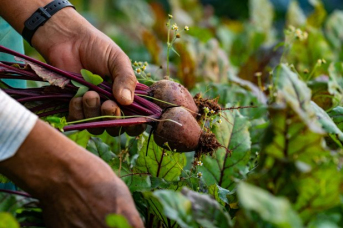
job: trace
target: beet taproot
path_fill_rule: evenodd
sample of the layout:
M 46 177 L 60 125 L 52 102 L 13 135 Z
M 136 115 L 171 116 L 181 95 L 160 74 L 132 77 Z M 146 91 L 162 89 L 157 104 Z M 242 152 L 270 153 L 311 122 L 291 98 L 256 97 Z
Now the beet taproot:
M 163 110 L 164 109 L 174 106 L 170 104 L 174 104 L 176 106 L 181 106 L 185 108 L 190 112 L 191 112 L 194 117 L 198 115 L 198 109 L 194 101 L 192 96 L 186 88 L 180 84 L 169 80 L 161 80 L 157 82 L 150 86 L 150 95 L 155 98 L 164 101 L 168 103 L 165 103 L 157 100 L 153 100 L 153 102 L 160 106 Z
M 170 149 L 177 152 L 185 152 L 196 151 L 202 153 L 206 153 L 211 152 L 221 146 L 216 139 L 214 134 L 205 132 L 203 131 L 194 117 L 185 109 L 181 107 L 175 107 L 166 110 L 162 115 L 161 120 L 157 125 L 154 134 L 154 139 L 157 145 L 161 147 L 166 149 Z M 167 119 L 175 121 L 176 122 L 169 121 Z

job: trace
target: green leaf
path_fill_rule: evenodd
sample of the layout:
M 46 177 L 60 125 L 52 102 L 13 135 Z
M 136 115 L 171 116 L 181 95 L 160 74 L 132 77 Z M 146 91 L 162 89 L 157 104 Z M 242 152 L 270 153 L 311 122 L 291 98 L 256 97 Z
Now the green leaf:
M 335 10 L 328 18 L 326 23 L 325 26 L 326 34 L 327 38 L 330 43 L 335 49 L 340 51 L 342 50 L 343 38 L 343 32 L 341 28 L 341 26 L 343 23 L 343 11 L 339 10 Z
M 248 211 L 252 211 L 256 213 L 264 220 L 274 225 L 279 228 L 298 228 L 303 227 L 301 219 L 293 209 L 290 203 L 286 198 L 280 197 L 276 197 L 264 190 L 252 185 L 242 182 L 238 186 L 237 191 L 239 199 L 240 204 L 244 210 Z
M 306 17 L 303 11 L 296 0 L 292 0 L 290 4 L 289 5 L 287 13 L 287 25 L 291 25 L 295 27 L 300 27 L 304 25 L 306 21 Z
M 19 228 L 20 226 L 19 224 L 15 219 L 10 213 L 2 212 L 0 212 L 0 228 Z
M 274 15 L 274 11 L 272 3 L 268 0 L 250 0 L 249 3 L 250 15 L 250 19 L 254 26 L 256 26 L 255 30 L 256 29 L 260 31 L 269 32 L 272 26 L 273 22 Z
M 311 103 L 311 94 L 305 83 L 301 81 L 297 75 L 284 65 L 279 65 L 273 73 L 276 80 L 275 84 L 277 88 L 275 103 L 270 105 L 269 110 L 270 125 L 265 134 L 265 139 L 262 146 L 261 159 L 258 166 L 258 170 L 254 174 L 250 176 L 249 181 L 279 196 L 286 196 L 293 202 L 301 217 L 306 221 L 317 213 L 323 208 L 327 208 L 334 207 L 339 201 L 339 190 L 340 174 L 334 164 L 332 155 L 324 147 L 324 133 L 319 124 Z M 336 178 L 329 178 L 330 175 Z
M 108 145 L 101 141 L 103 140 L 100 139 L 92 136 L 88 142 L 86 149 L 92 153 L 98 156 L 104 160 L 105 162 L 109 162 L 113 159 L 117 157 L 110 149 Z
M 208 228 L 226 228 L 232 226 L 231 219 L 229 215 L 216 200 L 212 199 L 209 195 L 201 194 L 190 190 L 184 187 L 181 192 L 187 199 L 191 201 L 192 207 L 192 215 L 195 220 L 200 226 Z
M 329 112 L 329 115 L 340 130 L 343 130 L 343 107 L 339 106 L 338 106 L 334 108 Z
M 324 131 L 328 133 L 334 138 L 335 138 L 341 142 L 343 142 L 343 134 L 342 132 L 336 125 L 327 113 L 321 108 L 313 102 L 311 102 L 312 106 L 320 124 L 321 124 Z M 341 145 L 341 144 L 342 143 L 338 144 Z
M 151 180 L 149 175 L 131 174 L 133 175 L 122 176 L 121 178 L 129 188 L 131 192 L 139 192 L 151 190 L 152 188 Z
M 46 116 L 46 121 L 53 127 L 58 129 L 62 132 L 64 131 L 63 128 L 68 125 L 65 117 L 49 116 L 47 118 Z
M 147 192 L 143 194 L 147 199 L 154 198 L 158 200 L 162 207 L 156 206 L 156 209 L 165 216 L 177 222 L 181 227 L 188 228 L 193 228 L 197 227 L 192 216 L 192 205 L 191 201 L 187 199 L 184 195 L 179 192 L 168 190 L 160 190 L 152 192 Z
M 340 188 L 342 176 L 337 169 L 333 162 L 321 162 L 323 163 L 316 166 L 311 172 L 306 175 L 299 176 L 298 185 L 297 189 L 299 194 L 296 201 L 293 206 L 299 213 L 302 218 L 306 221 L 315 216 L 324 209 L 332 208 L 340 204 Z
M 236 110 L 234 111 L 226 111 L 222 113 L 223 117 L 222 116 L 223 121 L 222 124 L 217 124 L 213 127 L 213 131 L 216 135 L 219 142 L 230 150 L 231 154 L 224 149 L 217 150 L 214 157 L 208 156 L 204 156 L 203 162 L 203 166 L 198 167 L 198 170 L 203 173 L 203 178 L 207 185 L 216 184 L 224 188 L 232 190 L 234 187 L 234 178 L 244 178 L 244 177 L 248 171 L 247 166 L 250 156 L 251 143 L 249 129 L 249 121 Z
M 327 14 L 324 6 L 321 0 L 311 0 L 309 1 L 314 8 L 314 11 L 308 16 L 307 20 L 307 24 L 313 27 L 315 27 L 320 28 L 322 25 L 325 19 Z
M 78 87 L 78 90 L 74 97 L 82 97 L 88 90 L 89 92 L 89 88 L 83 85 L 82 84 L 72 80 L 73 81 L 71 81 L 74 86 Z
M 172 47 L 171 46 L 171 50 L 180 57 L 180 54 Z
M 135 169 L 139 172 L 144 173 L 148 173 L 154 177 L 159 177 L 164 179 L 167 181 L 174 181 L 179 180 L 180 174 L 181 176 L 182 170 L 186 164 L 186 158 L 184 154 L 180 153 L 174 153 L 161 148 L 154 141 L 152 135 L 149 145 L 147 157 L 146 153 L 148 141 L 148 135 L 149 134 L 145 133 L 140 136 L 138 143 L 139 156 L 137 160 L 136 159 L 136 164 Z
M 111 228 L 132 228 L 132 227 L 127 220 L 123 215 L 115 214 L 111 214 L 106 217 L 106 224 Z
M 89 140 L 91 138 L 91 134 L 86 130 L 82 130 L 84 131 L 70 132 L 63 133 L 67 136 L 67 137 L 76 143 L 80 146 L 84 148 L 86 148 Z
M 94 85 L 98 85 L 102 83 L 103 81 L 102 77 L 96 74 L 93 74 L 93 73 L 85 69 L 82 69 L 81 72 L 82 77 L 83 75 L 84 80 Z
M 14 215 L 16 209 L 20 207 L 17 200 L 16 200 L 15 196 L 12 195 L 7 193 L 0 193 L 0 212 L 1 212 L 5 211 L 10 213 Z
M 9 89 L 9 88 L 7 84 L 1 80 L 0 81 L 0 89 Z
M 125 146 L 127 146 L 128 141 L 125 140 L 128 138 L 122 137 L 114 137 L 110 135 L 105 131 L 104 132 L 104 133 L 100 135 L 97 136 L 97 138 L 101 139 L 103 142 L 109 146 L 111 151 L 118 155 L 124 148 L 125 150 Z

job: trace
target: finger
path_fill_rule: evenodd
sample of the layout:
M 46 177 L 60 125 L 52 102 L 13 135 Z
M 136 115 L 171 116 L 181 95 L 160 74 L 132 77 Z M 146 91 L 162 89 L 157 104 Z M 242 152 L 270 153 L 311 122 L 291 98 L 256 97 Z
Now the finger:
M 83 107 L 82 98 L 80 97 L 76 97 L 78 98 L 72 98 L 69 104 L 69 111 L 68 120 L 70 121 L 74 121 L 84 119 Z
M 100 106 L 100 97 L 97 92 L 91 91 L 89 91 L 85 93 L 82 99 L 83 106 L 83 110 L 85 118 L 89 118 L 96 117 L 101 115 Z M 88 130 L 91 134 L 98 135 L 102 134 L 104 130 L 103 128 L 91 128 L 93 129 L 88 129 Z
M 101 107 L 101 111 L 102 115 L 119 116 L 121 116 L 121 112 L 119 107 L 115 102 L 111 100 L 108 100 L 104 102 Z M 124 131 L 122 127 L 109 127 L 111 128 L 106 128 L 107 133 L 114 137 L 116 137 L 124 133 Z
M 145 124 L 138 124 L 140 125 L 136 125 L 125 127 L 124 129 L 127 134 L 128 135 L 132 137 L 138 136 L 139 135 L 143 133 L 147 127 L 147 125 Z
M 114 80 L 113 83 L 113 94 L 116 100 L 119 104 L 124 105 L 130 105 L 133 101 L 135 88 L 137 83 L 137 80 L 133 71 L 131 64 L 131 62 L 125 53 L 121 50 L 115 52 L 116 53 L 113 61 L 112 76 Z

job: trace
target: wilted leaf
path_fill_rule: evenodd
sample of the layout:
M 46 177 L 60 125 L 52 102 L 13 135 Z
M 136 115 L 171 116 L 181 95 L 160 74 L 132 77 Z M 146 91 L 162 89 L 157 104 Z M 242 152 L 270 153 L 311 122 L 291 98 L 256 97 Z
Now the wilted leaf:
M 29 65 L 36 74 L 45 81 L 49 82 L 49 84 L 63 88 L 70 82 L 70 79 L 67 78 L 59 74 L 55 73 L 40 66 L 27 60 L 22 59 L 17 57 L 15 57 L 15 60 L 24 62 Z

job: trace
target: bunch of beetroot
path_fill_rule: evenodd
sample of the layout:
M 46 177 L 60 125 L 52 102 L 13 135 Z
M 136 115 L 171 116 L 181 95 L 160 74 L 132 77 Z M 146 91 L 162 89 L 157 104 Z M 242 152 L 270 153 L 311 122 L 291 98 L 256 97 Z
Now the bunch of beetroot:
M 207 106 L 213 113 L 217 113 L 221 111 L 220 106 L 213 100 L 202 99 L 199 95 L 193 98 L 187 89 L 178 83 L 168 80 L 161 80 L 149 87 L 143 84 L 138 83 L 136 87 L 134 101 L 130 106 L 121 106 L 121 110 L 127 118 L 94 121 L 68 125 L 63 127 L 63 131 L 79 130 L 96 128 L 123 127 L 120 133 L 127 132 L 130 136 L 138 135 L 144 131 L 144 125 L 151 123 L 155 142 L 160 146 L 166 149 L 179 152 L 197 151 L 199 154 L 211 152 L 221 146 L 217 141 L 213 133 L 207 130 L 202 130 L 199 123 L 204 115 L 203 111 Z M 1 81 L 3 91 L 4 91 L 19 102 L 25 105 L 29 109 L 40 117 L 52 116 L 58 114 L 66 114 L 68 111 L 68 105 L 79 89 L 72 81 L 87 87 L 99 93 L 102 102 L 110 99 L 114 99 L 111 89 L 111 84 L 107 82 L 103 82 L 97 85 L 88 82 L 79 74 L 67 72 L 29 57 L 0 46 L 0 51 L 12 55 L 26 63 L 22 64 L 7 62 L 0 62 L 0 79 L 17 79 L 39 81 L 47 81 L 51 84 L 46 87 L 21 89 L 13 88 Z

